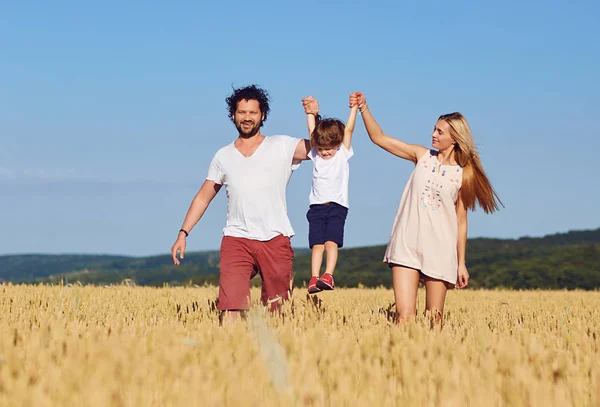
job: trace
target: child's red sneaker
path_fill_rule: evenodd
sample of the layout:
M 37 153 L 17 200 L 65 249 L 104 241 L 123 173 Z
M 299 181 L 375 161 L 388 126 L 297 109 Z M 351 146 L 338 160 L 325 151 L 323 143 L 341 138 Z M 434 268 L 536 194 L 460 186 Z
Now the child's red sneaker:
M 328 273 L 324 273 L 323 276 L 320 277 L 316 283 L 316 285 L 319 289 L 324 290 L 333 290 L 334 288 L 334 280 L 332 275 Z
M 308 293 L 311 294 L 317 293 L 321 291 L 323 291 L 317 286 L 318 278 L 314 276 L 310 279 L 308 287 Z

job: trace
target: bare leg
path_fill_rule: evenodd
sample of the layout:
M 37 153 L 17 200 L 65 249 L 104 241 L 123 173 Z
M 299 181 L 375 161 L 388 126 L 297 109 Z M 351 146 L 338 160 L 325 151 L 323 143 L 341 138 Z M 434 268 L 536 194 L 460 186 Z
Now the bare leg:
M 326 273 L 333 275 L 336 265 L 338 257 L 338 247 L 337 243 L 328 240 L 325 244 L 325 248 L 327 253 L 326 258 Z
M 447 290 L 447 286 L 446 282 L 439 280 L 428 278 L 425 279 L 426 295 L 426 313 L 428 313 L 431 320 L 432 326 L 437 325 L 441 326 L 445 301 Z
M 311 267 L 312 277 L 319 277 L 322 263 L 324 250 L 325 246 L 320 244 L 318 245 L 314 245 L 312 249 Z
M 415 318 L 416 314 L 416 306 L 417 292 L 419 281 L 419 272 L 414 269 L 398 266 L 392 267 L 393 287 L 396 305 L 397 315 L 399 322 L 405 322 Z
M 229 325 L 236 322 L 246 317 L 245 316 L 246 311 L 232 310 L 229 310 L 225 311 L 221 311 L 220 316 L 219 314 L 220 326 Z

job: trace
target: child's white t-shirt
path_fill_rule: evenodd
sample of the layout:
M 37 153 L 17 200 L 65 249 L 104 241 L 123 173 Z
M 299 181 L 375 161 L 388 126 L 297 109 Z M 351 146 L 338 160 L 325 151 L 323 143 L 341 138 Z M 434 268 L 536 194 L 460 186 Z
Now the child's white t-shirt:
M 330 159 L 325 160 L 319 155 L 317 150 L 314 146 L 308 155 L 313 163 L 313 177 L 312 186 L 309 198 L 309 205 L 320 204 L 330 202 L 335 202 L 349 209 L 348 189 L 349 179 L 349 160 L 354 154 L 352 147 L 348 150 L 343 143 L 334 156 Z
M 263 241 L 269 240 L 280 234 L 289 237 L 293 236 L 294 232 L 287 214 L 286 195 L 286 188 L 293 171 L 299 166 L 300 162 L 293 159 L 296 148 L 301 139 L 282 135 L 266 137 L 250 158 L 243 156 L 232 143 L 218 150 L 210 165 L 206 179 L 225 186 L 227 194 L 228 205 L 226 226 L 223 230 L 224 235 Z

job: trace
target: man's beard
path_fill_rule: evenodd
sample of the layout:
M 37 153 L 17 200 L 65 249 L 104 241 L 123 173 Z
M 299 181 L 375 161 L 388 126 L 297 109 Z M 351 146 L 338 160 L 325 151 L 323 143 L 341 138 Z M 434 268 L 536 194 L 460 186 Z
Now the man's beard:
M 252 127 L 248 130 L 244 130 L 241 124 L 246 122 L 235 123 L 235 125 L 239 133 L 239 136 L 243 138 L 250 138 L 257 134 L 260 129 L 262 122 L 261 120 Z

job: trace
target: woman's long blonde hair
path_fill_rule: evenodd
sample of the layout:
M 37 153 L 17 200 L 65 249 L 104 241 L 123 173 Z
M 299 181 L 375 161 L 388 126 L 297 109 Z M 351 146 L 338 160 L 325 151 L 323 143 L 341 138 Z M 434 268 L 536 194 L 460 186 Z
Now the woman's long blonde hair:
M 462 183 L 460 192 L 463 203 L 466 209 L 475 210 L 477 204 L 483 209 L 485 213 L 491 213 L 499 209 L 499 205 L 503 205 L 493 188 L 484 170 L 479 157 L 469 125 L 465 117 L 459 112 L 452 113 L 441 115 L 438 120 L 442 120 L 449 124 L 450 130 L 450 134 L 456 143 L 454 149 L 454 155 L 455 161 L 463 168 Z

